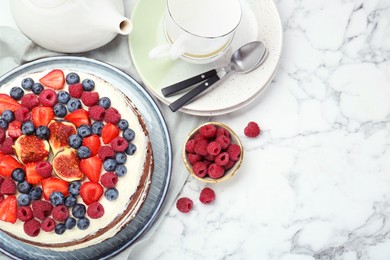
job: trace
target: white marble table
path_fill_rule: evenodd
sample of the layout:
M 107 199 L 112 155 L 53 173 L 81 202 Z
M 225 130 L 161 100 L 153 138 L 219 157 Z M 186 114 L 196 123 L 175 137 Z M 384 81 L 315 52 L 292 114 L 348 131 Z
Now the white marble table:
M 163 220 L 152 239 L 147 241 L 148 245 L 134 249 L 133 259 L 279 259 L 283 260 L 330 259 L 350 260 L 355 259 L 390 260 L 390 38 L 390 0 L 277 0 L 277 5 L 284 26 L 284 47 L 280 67 L 274 80 L 264 93 L 249 106 L 237 112 L 212 118 L 228 124 L 241 135 L 245 150 L 245 161 L 239 173 L 230 181 L 209 186 L 215 190 L 217 198 L 213 205 L 202 205 L 198 200 L 199 192 L 205 185 L 190 178 L 179 195 L 194 199 L 194 209 L 188 214 L 182 214 L 173 206 Z M 248 121 L 257 121 L 263 130 L 261 136 L 255 139 L 246 138 L 242 132 Z

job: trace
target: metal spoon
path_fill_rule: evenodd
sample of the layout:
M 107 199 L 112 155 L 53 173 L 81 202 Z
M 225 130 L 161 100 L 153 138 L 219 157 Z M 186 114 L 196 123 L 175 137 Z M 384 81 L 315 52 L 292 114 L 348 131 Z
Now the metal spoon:
M 248 73 L 254 70 L 263 63 L 267 56 L 268 52 L 266 47 L 263 42 L 259 41 L 254 41 L 246 44 L 241 47 L 234 52 L 231 58 L 229 65 L 221 69 L 220 73 L 214 75 L 201 84 L 197 86 L 187 93 L 169 105 L 170 109 L 174 112 L 190 102 L 192 100 L 201 93 L 220 80 L 220 79 L 229 75 L 233 72 Z M 217 75 L 221 73 L 221 76 Z

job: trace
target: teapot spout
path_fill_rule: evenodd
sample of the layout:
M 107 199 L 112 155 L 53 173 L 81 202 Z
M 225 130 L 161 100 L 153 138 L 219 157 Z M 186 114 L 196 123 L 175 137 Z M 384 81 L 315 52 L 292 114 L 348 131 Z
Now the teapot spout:
M 119 34 L 124 35 L 128 35 L 132 30 L 133 26 L 131 21 L 126 17 L 122 16 L 119 16 L 115 18 L 117 19 L 113 19 L 113 24 L 114 22 L 116 32 Z

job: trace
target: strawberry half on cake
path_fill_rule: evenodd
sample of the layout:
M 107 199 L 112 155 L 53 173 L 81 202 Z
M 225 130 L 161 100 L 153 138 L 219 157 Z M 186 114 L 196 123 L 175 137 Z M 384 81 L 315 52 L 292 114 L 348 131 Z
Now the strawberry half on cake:
M 78 71 L 56 69 L 26 74 L 0 88 L 0 229 L 12 237 L 32 245 L 59 251 L 70 251 L 94 245 L 114 236 L 134 218 L 145 200 L 150 186 L 153 169 L 153 161 L 152 148 L 144 121 L 129 97 L 106 81 L 94 75 Z

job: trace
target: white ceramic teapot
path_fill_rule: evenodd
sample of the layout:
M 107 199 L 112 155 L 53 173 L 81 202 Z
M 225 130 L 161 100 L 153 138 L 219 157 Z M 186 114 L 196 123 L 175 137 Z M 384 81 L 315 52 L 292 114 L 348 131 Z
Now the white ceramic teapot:
M 88 51 L 104 45 L 111 41 L 118 33 L 124 35 L 129 34 L 132 29 L 132 24 L 130 20 L 123 15 L 124 11 L 123 0 L 10 0 L 11 8 L 16 24 L 23 33 L 33 41 L 39 45 L 50 50 L 67 53 L 74 53 Z

